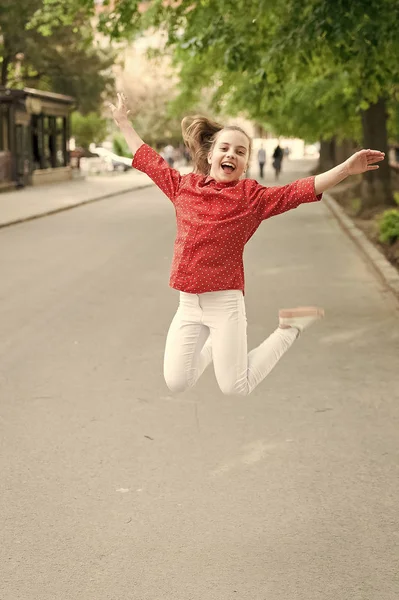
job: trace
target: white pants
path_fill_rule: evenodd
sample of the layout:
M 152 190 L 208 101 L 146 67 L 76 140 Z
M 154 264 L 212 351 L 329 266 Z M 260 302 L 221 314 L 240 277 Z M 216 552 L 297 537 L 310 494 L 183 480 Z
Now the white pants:
M 238 289 L 197 294 L 181 292 L 179 306 L 171 325 L 167 337 L 164 361 L 164 378 L 171 392 L 181 392 L 193 386 L 206 368 L 213 361 L 216 378 L 221 391 L 225 394 L 247 395 L 267 376 L 278 361 L 294 342 L 298 334 L 298 330 L 277 328 L 266 340 L 248 354 L 247 349 L 247 321 L 243 293 Z

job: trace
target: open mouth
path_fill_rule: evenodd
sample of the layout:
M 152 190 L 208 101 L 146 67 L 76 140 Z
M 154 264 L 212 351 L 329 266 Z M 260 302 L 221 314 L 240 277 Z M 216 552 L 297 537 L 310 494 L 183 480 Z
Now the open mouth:
M 227 162 L 223 162 L 221 165 L 222 168 L 225 173 L 230 174 L 234 172 L 236 168 L 233 163 L 226 161 Z

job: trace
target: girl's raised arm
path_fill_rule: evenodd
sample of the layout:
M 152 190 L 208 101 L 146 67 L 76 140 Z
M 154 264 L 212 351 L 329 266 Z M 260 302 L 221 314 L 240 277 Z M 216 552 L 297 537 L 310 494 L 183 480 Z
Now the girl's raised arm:
M 125 138 L 128 145 L 133 155 L 136 153 L 140 146 L 144 145 L 144 141 L 139 136 L 128 119 L 129 111 L 127 108 L 125 99 L 122 93 L 117 93 L 118 101 L 117 106 L 109 104 L 115 122 L 120 129 Z
M 166 161 L 154 150 L 146 144 L 138 135 L 128 119 L 129 112 L 123 94 L 118 93 L 118 101 L 117 106 L 110 104 L 114 120 L 120 129 L 125 138 L 128 145 L 134 156 L 132 163 L 133 167 L 147 174 L 152 180 L 165 194 L 175 204 L 176 197 L 182 177 L 178 171 L 170 167 Z
M 344 180 L 348 175 L 360 174 L 367 171 L 374 170 L 380 168 L 375 163 L 383 160 L 385 156 L 383 152 L 367 149 L 355 153 L 344 162 L 330 170 L 315 176 L 315 190 L 316 194 L 320 194 Z

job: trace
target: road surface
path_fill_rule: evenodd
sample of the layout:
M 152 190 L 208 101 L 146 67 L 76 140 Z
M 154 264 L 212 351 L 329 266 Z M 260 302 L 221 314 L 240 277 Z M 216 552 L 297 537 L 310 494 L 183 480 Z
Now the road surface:
M 246 248 L 246 295 L 250 348 L 261 342 L 276 325 L 278 308 L 307 303 L 325 306 L 326 319 L 303 335 L 268 378 L 247 398 L 222 396 L 210 367 L 195 389 L 181 396 L 171 396 L 162 379 L 164 337 L 177 304 L 177 293 L 167 287 L 174 234 L 174 207 L 155 187 L 12 227 L 0 231 L 0 385 L 1 477 L 0 510 L 2 524 L 0 599 L 10 600 L 397 600 L 399 596 L 398 562 L 399 354 L 398 306 L 323 204 L 305 206 L 264 223 Z M 283 182 L 304 175 L 304 163 L 287 162 Z

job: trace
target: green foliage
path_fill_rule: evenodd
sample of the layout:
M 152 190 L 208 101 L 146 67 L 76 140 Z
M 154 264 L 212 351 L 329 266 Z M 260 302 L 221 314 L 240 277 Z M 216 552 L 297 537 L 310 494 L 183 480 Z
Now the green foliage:
M 77 29 L 77 23 L 83 20 L 87 22 L 89 18 L 94 17 L 94 2 L 91 0 L 69 0 L 67 3 L 62 0 L 41 0 L 35 4 L 38 6 L 31 16 L 27 24 L 27 30 L 37 31 L 42 37 L 52 36 L 57 29 L 61 26 L 74 27 Z
M 94 0 L 60 0 L 41 0 L 39 8 L 35 12 L 30 21 L 29 28 L 38 30 L 42 36 L 50 36 L 59 25 L 75 26 L 82 16 L 88 21 L 95 17 L 95 4 Z M 109 0 L 103 0 L 103 9 L 98 16 L 98 27 L 101 32 L 115 40 L 128 39 L 137 28 L 141 15 L 139 8 L 142 3 L 141 0 L 118 0 L 113 3 Z
M 390 244 L 390 245 L 399 240 L 399 210 L 395 209 L 384 211 L 379 221 L 379 240 L 383 243 Z
M 135 22 L 133 27 L 153 26 L 166 32 L 169 47 L 173 48 L 176 66 L 180 69 L 182 101 L 174 103 L 186 106 L 186 110 L 197 102 L 202 89 L 211 89 L 213 94 L 213 108 L 234 114 L 242 112 L 262 125 L 268 122 L 280 134 L 301 136 L 307 140 L 336 138 L 337 142 L 347 137 L 370 145 L 371 132 L 378 128 L 377 142 L 381 150 L 387 151 L 386 124 L 383 111 L 377 112 L 387 100 L 393 99 L 399 84 L 399 38 L 397 34 L 399 22 L 399 2 L 395 0 L 360 0 L 328 2 L 324 0 L 286 0 L 282 2 L 234 0 L 179 0 L 175 2 L 156 1 L 144 4 L 149 8 L 142 19 Z M 371 177 L 365 178 L 362 194 L 364 204 L 380 203 L 389 205 L 393 203 L 388 170 L 384 165 Z M 380 198 L 376 197 L 375 179 L 381 181 Z
M 132 157 L 132 154 L 127 144 L 125 139 L 122 134 L 117 133 L 113 138 L 113 152 L 119 156 L 122 156 L 130 158 Z
M 145 103 L 138 103 L 134 123 L 149 143 L 176 143 L 180 138 L 180 117 L 193 111 L 204 96 L 211 97 L 210 110 L 215 114 L 243 114 L 280 134 L 300 136 L 307 140 L 352 138 L 360 143 L 362 137 L 361 114 L 380 97 L 388 98 L 390 133 L 392 140 L 399 137 L 398 91 L 399 87 L 399 26 L 399 2 L 395 0 L 338 0 L 334 3 L 323 0 L 286 0 L 282 2 L 234 0 L 178 0 L 174 1 L 106 0 L 98 19 L 98 29 L 115 41 L 130 38 L 149 28 L 167 33 L 167 50 L 173 51 L 174 63 L 180 74 L 180 92 L 177 98 L 163 90 L 150 96 Z M 0 66 L 15 86 L 28 85 L 70 94 L 78 98 L 78 107 L 83 112 L 95 111 L 104 94 L 113 87 L 109 70 L 114 57 L 109 51 L 99 50 L 94 44 L 91 26 L 94 9 L 94 0 L 0 0 Z M 15 56 L 22 51 L 25 56 L 18 75 Z M 167 101 L 172 98 L 172 113 L 167 112 Z
M 389 137 L 392 142 L 397 143 L 399 142 L 399 90 L 397 90 L 393 97 L 390 101 L 388 107 L 388 127 Z
M 354 216 L 358 215 L 360 213 L 361 209 L 361 199 L 358 197 L 356 197 L 351 199 L 349 203 L 349 207 L 350 213 Z
M 213 108 L 234 112 L 245 111 L 247 115 L 261 123 L 270 123 L 281 133 L 300 135 L 308 139 L 336 137 L 361 138 L 361 112 L 382 95 L 391 97 L 399 81 L 399 39 L 396 33 L 399 20 L 399 3 L 395 0 L 371 0 L 366 4 L 361 0 L 330 2 L 323 0 L 286 0 L 282 3 L 261 0 L 249 3 L 244 0 L 181 0 L 175 3 L 157 0 L 147 4 L 148 9 L 139 20 L 138 15 L 128 25 L 120 12 L 119 24 L 133 31 L 149 25 L 167 31 L 168 45 L 174 49 L 175 63 L 180 69 L 181 83 L 181 104 L 187 109 L 197 103 L 202 88 L 213 89 Z
M 114 80 L 111 70 L 116 55 L 112 50 L 100 48 L 94 38 L 94 31 L 88 19 L 88 14 L 80 8 L 73 13 L 73 19 L 70 13 L 74 3 L 62 3 L 58 0 L 20 0 L 17 4 L 12 0 L 1 0 L 0 15 L 0 58 L 2 75 L 0 83 L 13 87 L 29 87 L 71 95 L 76 99 L 78 109 L 82 112 L 94 111 L 99 107 L 104 93 L 112 94 Z
M 95 113 L 91 113 L 84 115 L 78 112 L 73 112 L 71 120 L 71 132 L 76 142 L 76 146 L 81 148 L 88 149 L 91 143 L 99 145 L 103 142 L 107 135 L 108 131 L 108 124 L 106 119 Z

